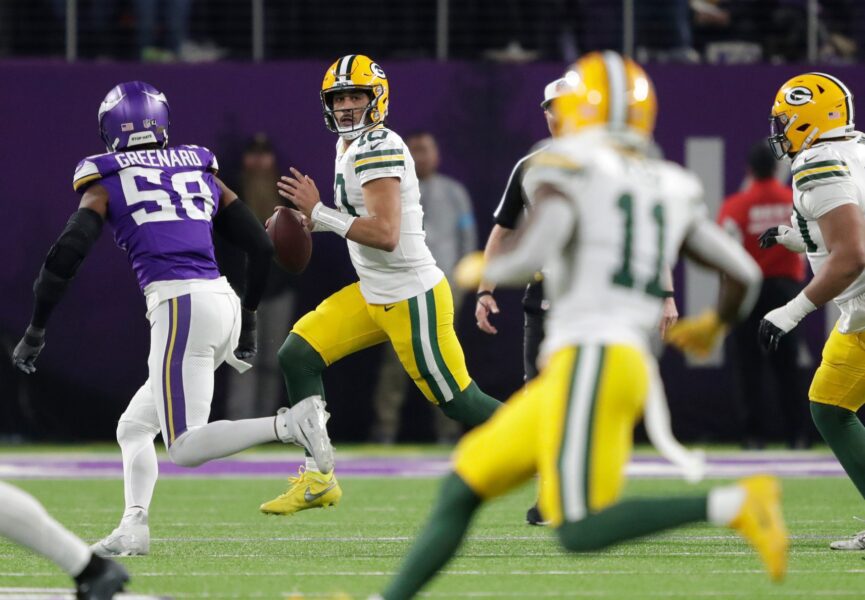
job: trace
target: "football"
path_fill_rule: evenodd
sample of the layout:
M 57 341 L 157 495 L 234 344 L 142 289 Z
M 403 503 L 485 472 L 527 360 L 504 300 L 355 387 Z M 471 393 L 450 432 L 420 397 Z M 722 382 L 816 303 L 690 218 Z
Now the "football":
M 310 260 L 312 249 L 312 241 L 310 232 L 301 222 L 301 213 L 287 207 L 278 207 L 276 211 L 268 220 L 266 224 L 266 229 L 275 249 L 275 261 L 288 272 L 296 274 L 303 272 Z

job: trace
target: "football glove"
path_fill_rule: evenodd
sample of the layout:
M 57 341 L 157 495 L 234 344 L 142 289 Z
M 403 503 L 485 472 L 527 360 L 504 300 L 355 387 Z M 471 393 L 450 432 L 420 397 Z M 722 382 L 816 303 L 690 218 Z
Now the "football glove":
M 241 332 L 237 346 L 234 351 L 235 357 L 242 360 L 249 359 L 255 357 L 257 353 L 257 323 L 256 312 L 241 308 L 242 321 Z
M 777 244 L 780 244 L 789 250 L 796 253 L 804 253 L 806 250 L 806 244 L 800 232 L 793 228 L 784 225 L 780 225 L 768 229 L 760 235 L 759 240 L 760 248 L 765 249 L 770 248 Z
M 14 366 L 23 372 L 31 375 L 36 369 L 34 364 L 45 344 L 45 328 L 37 328 L 31 325 L 27 329 L 25 334 L 15 347 L 12 358 Z
M 688 317 L 681 319 L 668 330 L 666 338 L 668 342 L 682 351 L 701 358 L 708 356 L 712 351 L 718 341 L 726 331 L 726 326 L 720 319 L 714 310 L 708 310 L 699 316 L 695 317 Z
M 761 346 L 770 351 L 777 350 L 781 338 L 790 331 L 808 314 L 817 308 L 802 292 L 785 305 L 771 311 L 764 316 L 759 325 L 758 336 Z

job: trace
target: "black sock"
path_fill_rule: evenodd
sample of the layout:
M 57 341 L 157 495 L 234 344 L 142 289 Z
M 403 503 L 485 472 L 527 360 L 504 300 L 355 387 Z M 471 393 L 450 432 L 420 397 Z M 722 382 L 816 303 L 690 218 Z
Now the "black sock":
M 89 562 L 85 567 L 74 579 L 77 584 L 92 578 L 102 573 L 105 569 L 107 564 L 106 560 L 94 554 L 93 553 Z

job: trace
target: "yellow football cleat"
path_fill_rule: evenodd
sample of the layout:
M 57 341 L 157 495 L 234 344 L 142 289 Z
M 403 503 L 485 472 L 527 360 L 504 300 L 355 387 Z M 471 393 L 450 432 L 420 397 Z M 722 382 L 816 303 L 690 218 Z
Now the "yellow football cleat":
M 268 502 L 264 503 L 260 506 L 261 512 L 268 514 L 289 515 L 304 510 L 317 507 L 336 506 L 342 497 L 342 491 L 332 472 L 326 475 L 321 473 L 307 471 L 303 465 L 298 470 L 298 477 L 288 477 L 289 487 L 283 494 Z
M 746 493 L 745 499 L 739 513 L 729 525 L 735 529 L 757 550 L 771 578 L 776 581 L 782 580 L 786 574 L 788 548 L 789 544 L 788 533 L 782 516 L 780 500 L 781 491 L 779 482 L 774 476 L 758 475 L 741 480 L 737 483 L 744 488 Z

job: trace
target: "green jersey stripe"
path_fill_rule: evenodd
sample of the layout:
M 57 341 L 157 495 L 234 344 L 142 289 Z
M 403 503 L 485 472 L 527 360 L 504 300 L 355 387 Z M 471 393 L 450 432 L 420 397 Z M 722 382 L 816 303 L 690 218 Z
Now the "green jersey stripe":
M 807 163 L 800 167 L 792 171 L 792 175 L 795 175 L 801 172 L 813 169 L 815 168 L 832 166 L 845 167 L 847 166 L 846 162 L 839 160 L 828 160 L 811 163 Z
M 404 162 L 402 159 L 397 161 L 385 161 L 372 163 L 359 166 L 355 168 L 356 175 L 364 171 L 374 169 L 385 168 L 404 167 Z
M 369 158 L 383 156 L 400 155 L 404 154 L 404 149 L 385 149 L 381 150 L 359 153 L 355 156 L 355 160 L 359 160 Z
M 795 182 L 796 187 L 801 190 L 802 185 L 809 182 L 832 177 L 841 178 L 849 178 L 850 176 L 849 171 L 830 171 L 806 176 Z
M 811 236 L 807 226 L 807 222 L 798 210 L 794 206 L 794 211 L 798 228 L 805 244 L 807 252 L 816 252 L 818 249 Z

